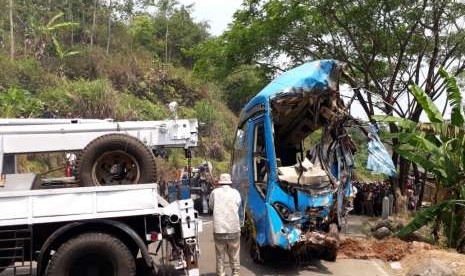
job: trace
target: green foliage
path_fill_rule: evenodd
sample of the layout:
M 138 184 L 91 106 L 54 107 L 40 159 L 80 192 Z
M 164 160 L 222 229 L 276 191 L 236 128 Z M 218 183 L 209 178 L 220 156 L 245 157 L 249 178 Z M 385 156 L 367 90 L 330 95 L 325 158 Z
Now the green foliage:
M 130 32 L 135 43 L 145 48 L 150 51 L 156 51 L 155 39 L 154 35 L 155 31 L 154 25 L 151 17 L 147 14 L 140 14 L 142 15 L 135 16 L 132 23 L 130 27 Z
M 436 106 L 428 95 L 417 86 L 412 87 L 412 93 L 427 115 L 431 122 L 415 125 L 411 120 L 391 117 L 377 117 L 380 121 L 391 122 L 398 122 L 402 132 L 391 135 L 399 140 L 401 144 L 395 149 L 402 157 L 421 166 L 427 171 L 434 174 L 441 187 L 449 190 L 452 198 L 432 206 L 416 214 L 412 222 L 400 231 L 398 235 L 405 236 L 433 220 L 440 222 L 448 241 L 448 246 L 457 247 L 461 242 L 460 237 L 465 235 L 465 209 L 461 204 L 465 200 L 463 191 L 465 183 L 465 130 L 462 124 L 464 120 L 461 102 L 461 94 L 456 84 L 456 80 L 441 69 L 441 74 L 447 87 L 448 101 L 454 113 L 453 123 L 446 122 Z
M 462 203 L 465 203 L 465 200 L 447 200 L 437 204 L 424 209 L 417 212 L 412 220 L 404 227 L 397 232 L 397 235 L 401 237 L 406 237 L 422 227 L 430 223 L 434 222 L 436 218 L 444 212 L 451 212 L 454 205 Z
M 194 61 L 190 49 L 203 41 L 209 37 L 207 30 L 208 26 L 205 22 L 195 23 L 191 15 L 191 8 L 188 6 L 180 5 L 175 1 L 161 1 L 158 6 L 157 12 L 152 16 L 146 13 L 136 16 L 132 23 L 130 31 L 136 45 L 140 46 L 151 52 L 153 56 L 158 57 L 162 62 L 179 64 L 191 67 Z
M 451 77 L 448 73 L 444 68 L 440 68 L 439 73 L 444 80 L 446 84 L 447 99 L 451 108 L 451 125 L 462 127 L 464 124 L 464 117 L 462 103 L 462 95 L 460 90 L 457 84 L 457 81 L 455 77 Z
M 50 39 L 54 46 L 57 57 L 62 60 L 67 57 L 78 54 L 78 51 L 64 51 L 62 44 L 59 40 L 58 35 L 59 30 L 69 29 L 76 26 L 79 26 L 79 23 L 73 22 L 62 22 L 56 23 L 56 21 L 63 17 L 65 13 L 61 12 L 51 18 L 44 26 L 40 26 L 36 27 L 37 31 L 40 35 L 44 36 L 44 40 Z
M 195 103 L 194 108 L 196 115 L 196 116 L 201 123 L 210 124 L 212 123 L 215 118 L 214 117 L 214 109 L 213 107 L 208 101 L 204 100 L 200 100 Z
M 252 66 L 244 66 L 239 69 L 234 73 L 229 75 L 224 81 L 224 83 L 222 86 L 225 92 L 225 98 L 229 107 L 235 112 L 239 113 L 246 103 L 262 89 L 266 84 L 264 81 L 264 71 L 256 67 Z
M 439 123 L 443 122 L 443 119 L 441 114 L 439 110 L 428 95 L 419 87 L 415 85 L 411 87 L 410 91 L 414 96 L 418 102 L 423 108 L 424 111 L 427 115 L 429 120 L 434 123 Z
M 141 99 L 131 94 L 123 94 L 119 97 L 120 99 L 120 109 L 118 113 L 125 119 L 136 120 L 159 120 L 166 119 L 168 116 L 166 109 L 160 104 L 154 103 L 146 99 Z
M 11 87 L 5 91 L 0 93 L 0 116 L 8 118 L 25 117 L 34 117 L 39 115 L 42 109 L 43 104 L 41 101 L 31 97 L 31 95 L 28 91 L 13 87 Z
M 48 105 L 49 109 L 56 113 L 55 115 L 59 117 L 76 117 L 80 114 L 77 114 L 72 95 L 68 90 L 68 82 L 63 82 L 58 85 L 54 87 L 50 88 L 46 88 L 41 91 L 37 94 L 37 98 L 44 103 Z
M 23 89 L 35 94 L 41 87 L 53 85 L 56 79 L 54 76 L 45 71 L 37 61 L 31 58 L 21 59 L 14 61 L 9 60 L 6 56 L 0 54 L 0 66 L 3 70 L 0 70 L 0 90 L 9 88 L 10 87 L 15 87 Z
M 77 110 L 79 110 L 82 117 L 85 118 L 117 118 L 117 107 L 115 104 L 116 92 L 112 89 L 111 84 L 106 80 L 101 79 L 93 81 L 78 80 L 69 83 L 68 90 L 69 91 Z

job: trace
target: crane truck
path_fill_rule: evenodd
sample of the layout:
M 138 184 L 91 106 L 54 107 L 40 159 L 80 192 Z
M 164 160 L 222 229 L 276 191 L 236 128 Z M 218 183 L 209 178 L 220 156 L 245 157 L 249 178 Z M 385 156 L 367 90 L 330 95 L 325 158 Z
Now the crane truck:
M 197 144 L 197 121 L 193 119 L 179 119 L 158 121 L 116 122 L 112 120 L 77 119 L 0 119 L 0 168 L 4 168 L 4 157 L 22 153 L 52 152 L 67 151 L 77 153 L 77 176 L 53 181 L 45 179 L 34 173 L 2 173 L 0 181 L 0 271 L 8 270 L 15 275 L 59 276 L 64 275 L 94 275 L 127 276 L 155 273 L 170 261 L 176 268 L 185 270 L 188 275 L 198 275 L 198 233 L 202 231 L 202 225 L 191 199 L 181 200 L 169 203 L 159 196 L 156 175 L 154 152 L 167 147 L 180 147 L 188 151 Z M 156 263 L 152 255 L 161 255 L 161 263 Z M 155 244 L 155 250 L 149 250 L 149 244 Z

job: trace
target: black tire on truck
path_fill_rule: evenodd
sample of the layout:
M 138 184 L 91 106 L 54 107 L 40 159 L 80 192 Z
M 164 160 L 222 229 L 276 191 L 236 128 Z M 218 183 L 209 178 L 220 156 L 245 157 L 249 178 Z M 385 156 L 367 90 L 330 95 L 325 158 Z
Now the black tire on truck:
M 47 268 L 46 276 L 61 276 L 65 275 L 70 276 L 136 276 L 136 266 L 134 258 L 127 246 L 118 239 L 110 235 L 103 233 L 86 233 L 69 240 L 60 246 L 53 256 Z
M 88 144 L 79 155 L 77 162 L 78 175 L 77 178 L 81 186 L 119 185 L 124 184 L 152 183 L 156 181 L 156 168 L 155 159 L 152 151 L 136 138 L 125 134 L 107 134 L 97 138 Z

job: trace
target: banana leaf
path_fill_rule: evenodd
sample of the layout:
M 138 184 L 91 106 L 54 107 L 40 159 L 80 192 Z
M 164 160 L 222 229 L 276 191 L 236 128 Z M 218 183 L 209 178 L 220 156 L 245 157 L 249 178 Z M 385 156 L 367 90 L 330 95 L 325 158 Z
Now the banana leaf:
M 419 104 L 420 104 L 427 115 L 429 120 L 434 123 L 442 123 L 444 120 L 441 113 L 438 109 L 437 107 L 431 99 L 421 88 L 416 85 L 413 85 L 410 90 L 410 91 L 414 96 Z
M 451 121 L 452 125 L 459 126 L 463 126 L 465 120 L 464 119 L 462 103 L 462 95 L 458 86 L 457 81 L 455 77 L 451 77 L 444 68 L 441 67 L 439 70 L 439 73 L 444 80 L 446 85 L 447 98 L 451 109 Z
M 429 207 L 416 213 L 414 217 L 410 223 L 401 229 L 395 234 L 400 237 L 406 237 L 417 230 L 431 222 L 432 222 L 445 210 L 455 204 L 461 203 L 465 202 L 465 200 L 447 200 L 435 205 Z
M 408 119 L 404 118 L 397 117 L 393 116 L 383 115 L 375 115 L 371 118 L 375 120 L 375 121 L 389 123 L 397 123 L 401 128 L 406 129 L 412 130 L 416 128 L 417 124 L 417 123 Z

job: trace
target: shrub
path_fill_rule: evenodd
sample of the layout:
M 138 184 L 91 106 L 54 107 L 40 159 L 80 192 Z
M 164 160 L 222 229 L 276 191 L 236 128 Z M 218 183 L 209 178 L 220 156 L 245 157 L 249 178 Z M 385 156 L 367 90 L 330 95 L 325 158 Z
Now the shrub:
M 14 87 L 10 87 L 9 89 L 2 93 L 0 93 L 0 116 L 12 118 L 17 117 L 35 117 L 42 113 L 43 104 L 39 99 L 33 98 L 29 92 L 25 90 Z
M 69 87 L 69 83 L 67 81 L 63 81 L 58 85 L 52 88 L 47 88 L 41 91 L 37 94 L 37 98 L 46 105 L 54 112 L 57 117 L 75 117 L 79 116 L 76 107 L 75 103 L 73 100 L 73 95 L 68 91 Z
M 76 111 L 80 113 L 78 115 L 84 118 L 116 118 L 118 114 L 117 111 L 117 99 L 116 94 L 108 80 L 100 79 L 92 81 L 80 80 L 70 82 L 69 87 L 70 95 L 74 103 Z
M 32 59 L 20 59 L 12 61 L 6 56 L 0 55 L 0 76 L 0 91 L 3 89 L 7 89 L 11 87 L 15 87 L 26 90 L 33 94 L 35 94 L 41 87 L 53 85 L 57 77 L 45 71 L 38 62 Z
M 210 125 L 213 122 L 214 118 L 214 107 L 206 100 L 200 100 L 195 103 L 194 108 L 196 116 L 200 122 Z
M 165 108 L 160 104 L 150 102 L 149 100 L 137 98 L 137 97 L 131 94 L 122 94 L 121 97 L 120 104 L 118 112 L 120 117 L 125 119 L 136 120 L 159 120 L 164 119 L 168 116 Z

